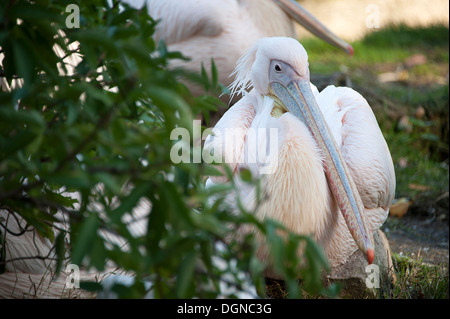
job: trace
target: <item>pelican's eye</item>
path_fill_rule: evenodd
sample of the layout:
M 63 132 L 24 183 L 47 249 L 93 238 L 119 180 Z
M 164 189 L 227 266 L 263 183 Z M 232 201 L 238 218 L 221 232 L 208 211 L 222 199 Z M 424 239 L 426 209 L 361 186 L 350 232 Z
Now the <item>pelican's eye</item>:
M 275 64 L 275 67 L 274 68 L 276 72 L 281 72 L 281 66 L 279 64 Z

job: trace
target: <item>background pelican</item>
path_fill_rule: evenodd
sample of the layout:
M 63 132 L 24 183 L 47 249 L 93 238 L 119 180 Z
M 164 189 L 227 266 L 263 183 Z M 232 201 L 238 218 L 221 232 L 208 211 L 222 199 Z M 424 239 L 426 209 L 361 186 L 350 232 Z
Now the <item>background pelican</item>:
M 237 196 L 249 210 L 255 210 L 257 201 L 254 187 L 240 180 L 238 172 L 243 168 L 249 169 L 254 176 L 261 177 L 265 199 L 255 212 L 258 218 L 271 217 L 281 222 L 295 233 L 311 235 L 323 247 L 332 267 L 340 266 L 359 248 L 367 257 L 370 264 L 373 260 L 372 232 L 380 227 L 387 217 L 395 193 L 395 178 L 393 164 L 389 150 L 372 111 L 366 100 L 358 93 L 350 88 L 329 86 L 320 93 L 309 81 L 308 59 L 306 52 L 300 43 L 293 38 L 262 38 L 240 59 L 235 72 L 236 78 L 231 87 L 233 93 L 243 93 L 244 97 L 230 108 L 219 121 L 205 142 L 205 148 L 211 153 L 222 156 L 235 174 L 234 178 L 240 190 L 238 195 L 229 195 L 227 203 L 237 211 Z M 270 261 L 267 248 L 263 243 L 258 252 L 261 259 Z M 228 181 L 223 177 L 209 177 L 207 186 Z M 267 153 L 274 142 L 269 129 L 276 129 L 275 151 Z M 240 236 L 253 230 L 241 228 L 236 236 Z M 251 84 L 254 89 L 248 93 L 244 90 Z M 268 276 L 277 277 L 269 271 Z M 270 166 L 264 168 L 263 162 Z
M 229 77 L 233 70 L 239 57 L 252 46 L 255 41 L 263 37 L 284 36 L 296 38 L 295 21 L 297 21 L 314 34 L 353 55 L 353 50 L 350 45 L 336 36 L 295 1 L 287 0 L 222 0 L 218 1 L 202 0 L 191 1 L 183 0 L 147 0 L 149 14 L 155 19 L 160 20 L 156 28 L 155 38 L 157 42 L 162 38 L 170 51 L 179 51 L 191 61 L 177 60 L 172 61 L 172 67 L 182 67 L 191 71 L 200 72 L 202 63 L 207 71 L 209 71 L 212 57 L 218 70 L 219 82 L 227 86 L 231 84 L 232 78 Z M 188 84 L 194 94 L 204 93 L 202 88 Z M 127 2 L 137 7 L 144 1 L 128 0 Z

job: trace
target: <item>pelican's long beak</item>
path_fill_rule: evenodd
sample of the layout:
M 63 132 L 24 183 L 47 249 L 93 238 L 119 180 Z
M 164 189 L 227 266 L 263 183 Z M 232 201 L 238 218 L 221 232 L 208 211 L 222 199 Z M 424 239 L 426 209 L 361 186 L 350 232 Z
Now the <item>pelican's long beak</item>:
M 343 159 L 338 147 L 317 103 L 311 90 L 309 78 L 309 70 L 305 76 L 300 76 L 289 64 L 276 60 L 272 60 L 270 65 L 269 76 L 269 80 L 270 94 L 280 101 L 287 110 L 300 119 L 309 129 L 321 150 L 324 157 L 324 167 L 330 189 L 334 196 L 350 232 L 359 248 L 367 257 L 369 264 L 373 263 L 374 257 L 374 250 L 369 231 L 364 220 L 364 207 L 361 198 L 347 166 Z
M 338 37 L 333 33 L 315 17 L 303 7 L 294 0 L 274 0 L 289 16 L 302 25 L 308 30 L 315 35 L 332 45 L 342 49 L 348 53 L 348 54 L 353 55 L 354 51 L 351 45 L 346 42 Z

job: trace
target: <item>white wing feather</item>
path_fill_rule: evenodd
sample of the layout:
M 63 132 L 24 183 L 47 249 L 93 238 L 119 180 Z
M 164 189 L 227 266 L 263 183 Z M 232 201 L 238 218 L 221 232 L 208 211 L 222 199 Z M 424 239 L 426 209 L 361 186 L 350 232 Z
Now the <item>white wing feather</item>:
M 167 45 L 180 42 L 185 41 L 194 36 L 205 36 L 212 37 L 217 36 L 223 31 L 225 22 L 220 10 L 221 6 L 216 1 L 204 0 L 189 1 L 183 0 L 147 0 L 148 10 L 149 14 L 156 20 L 165 20 L 158 24 L 155 31 L 155 36 L 156 42 L 163 38 Z
M 319 105 L 330 128 L 355 181 L 362 200 L 367 210 L 377 209 L 377 213 L 368 214 L 369 222 L 373 229 L 380 227 L 387 217 L 389 209 L 395 194 L 395 176 L 393 164 L 389 149 L 370 106 L 362 96 L 351 88 L 329 86 L 317 96 Z

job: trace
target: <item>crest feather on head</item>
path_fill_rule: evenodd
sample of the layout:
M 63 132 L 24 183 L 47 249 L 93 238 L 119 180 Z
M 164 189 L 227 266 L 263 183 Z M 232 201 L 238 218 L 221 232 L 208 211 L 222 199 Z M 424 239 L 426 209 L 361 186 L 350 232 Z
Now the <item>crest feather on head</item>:
M 235 76 L 234 80 L 229 87 L 231 94 L 231 101 L 235 95 L 245 95 L 251 86 L 251 69 L 255 61 L 256 57 L 256 53 L 258 49 L 258 40 L 255 45 L 239 58 L 236 64 L 236 67 L 229 77 Z

